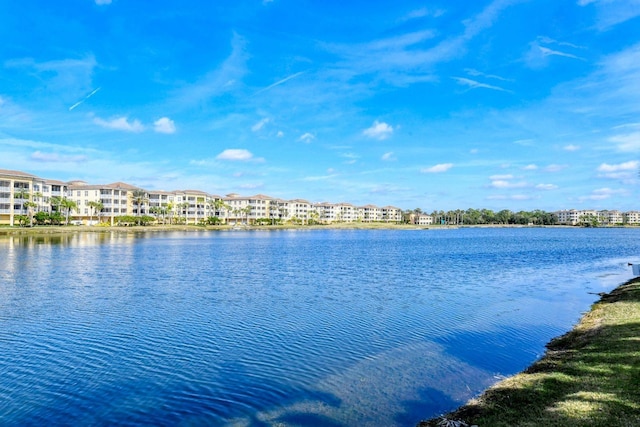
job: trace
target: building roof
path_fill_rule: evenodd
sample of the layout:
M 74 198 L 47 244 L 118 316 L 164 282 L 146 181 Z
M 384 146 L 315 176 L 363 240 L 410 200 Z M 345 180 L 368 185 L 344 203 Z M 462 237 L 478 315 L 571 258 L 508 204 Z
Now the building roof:
M 20 171 L 3 169 L 0 169 L 0 175 L 5 175 L 17 177 L 32 178 L 38 178 L 34 175 L 30 174 Z

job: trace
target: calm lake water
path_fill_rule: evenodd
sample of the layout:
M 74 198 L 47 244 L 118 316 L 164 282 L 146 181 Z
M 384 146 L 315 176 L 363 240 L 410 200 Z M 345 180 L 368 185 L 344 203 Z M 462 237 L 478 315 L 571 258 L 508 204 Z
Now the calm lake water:
M 522 370 L 544 352 L 544 345 L 553 337 L 566 332 L 598 297 L 592 293 L 608 291 L 632 277 L 627 262 L 640 262 L 640 229 L 529 229 L 247 231 L 243 232 L 82 233 L 59 236 L 0 237 L 0 425 L 53 425 L 414 426 L 419 420 L 456 407 L 506 375 Z

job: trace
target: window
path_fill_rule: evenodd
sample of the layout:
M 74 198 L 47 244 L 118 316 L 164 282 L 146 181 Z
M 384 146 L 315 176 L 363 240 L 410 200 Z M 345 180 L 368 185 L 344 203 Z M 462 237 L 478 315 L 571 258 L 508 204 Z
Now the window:
M 28 190 L 30 187 L 29 183 L 21 182 L 14 182 L 14 189 L 23 189 Z
M 89 193 L 86 189 L 85 191 L 85 195 L 84 193 L 85 197 L 88 197 L 89 194 L 87 193 Z

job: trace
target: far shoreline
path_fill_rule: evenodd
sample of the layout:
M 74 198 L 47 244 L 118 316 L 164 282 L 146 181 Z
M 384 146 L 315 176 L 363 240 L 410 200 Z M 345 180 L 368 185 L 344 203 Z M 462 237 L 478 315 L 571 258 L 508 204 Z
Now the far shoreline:
M 0 226 L 0 236 L 33 235 L 67 234 L 72 233 L 98 233 L 111 232 L 120 233 L 143 232 L 172 232 L 179 231 L 190 232 L 223 231 L 255 231 L 288 230 L 381 230 L 453 230 L 467 228 L 483 228 L 488 229 L 511 228 L 515 229 L 536 228 L 581 229 L 589 227 L 582 227 L 566 225 L 535 225 L 501 224 L 453 225 L 433 225 L 423 226 L 412 224 L 378 223 L 335 223 L 323 225 L 234 225 L 157 225 L 135 226 L 88 226 L 84 225 L 38 226 L 31 227 L 5 226 Z M 621 228 L 640 229 L 636 226 L 609 226 L 605 227 L 595 227 L 604 229 Z

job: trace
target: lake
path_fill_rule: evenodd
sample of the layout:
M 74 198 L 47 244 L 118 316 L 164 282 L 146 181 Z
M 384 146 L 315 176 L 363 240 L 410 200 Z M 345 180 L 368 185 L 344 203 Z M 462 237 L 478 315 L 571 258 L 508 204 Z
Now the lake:
M 0 425 L 45 425 L 413 426 L 420 420 L 454 408 L 503 377 L 520 371 L 543 354 L 545 343 L 568 330 L 599 296 L 632 277 L 627 262 L 640 262 L 640 229 L 506 228 L 468 228 L 447 230 L 329 230 L 109 233 L 73 233 L 62 235 L 0 237 Z

